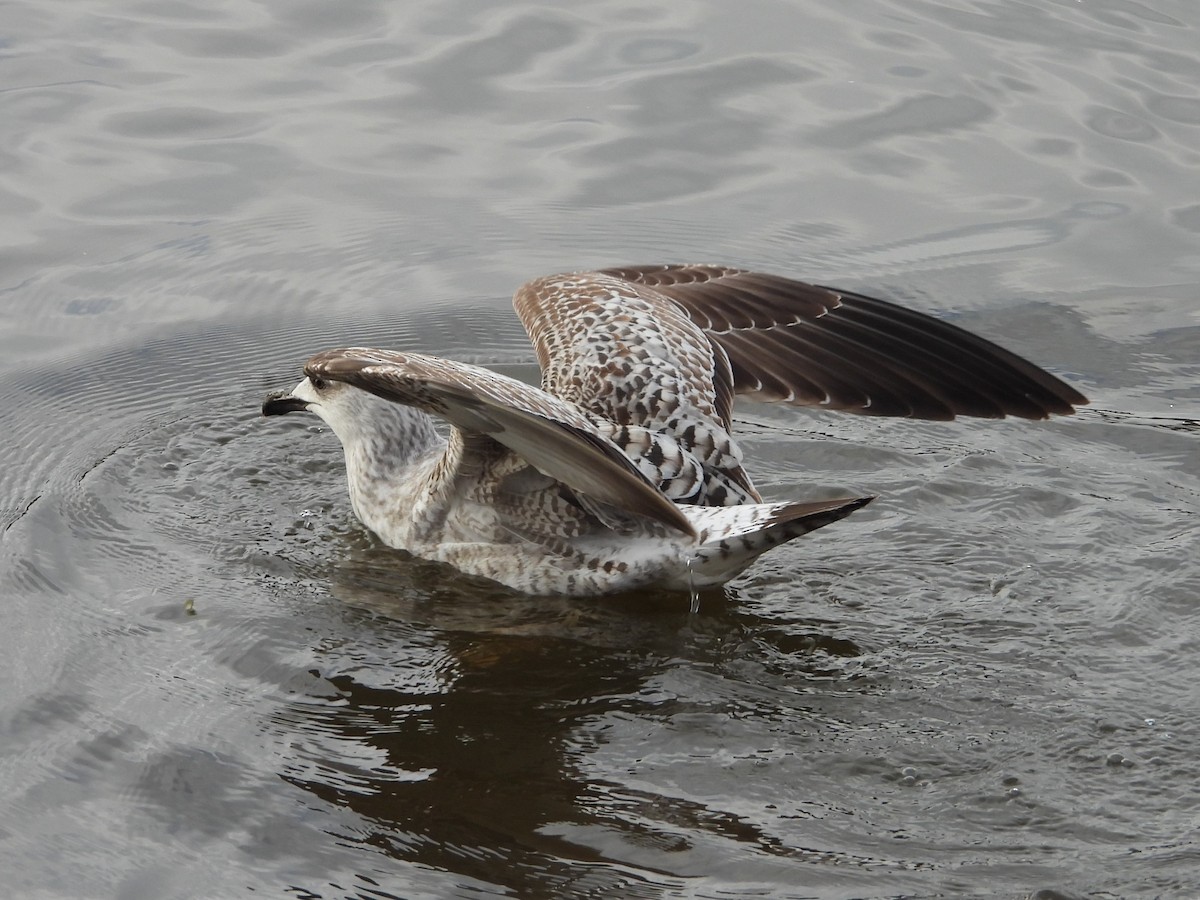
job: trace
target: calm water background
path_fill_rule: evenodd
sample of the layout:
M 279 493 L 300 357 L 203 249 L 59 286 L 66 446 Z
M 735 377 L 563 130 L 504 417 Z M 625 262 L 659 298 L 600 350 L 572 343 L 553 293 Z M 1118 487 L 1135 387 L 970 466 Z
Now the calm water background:
M 1061 897 L 1196 897 L 1200 869 L 1200 6 L 1189 0 L 587 3 L 10 0 L 0 24 L 0 406 L 5 423 L 0 471 L 0 880 L 10 897 Z M 689 616 L 686 597 L 645 595 L 612 602 L 512 599 L 378 547 L 350 520 L 337 440 L 305 421 L 258 418 L 262 392 L 294 383 L 308 353 L 349 341 L 456 355 L 533 380 L 532 356 L 506 298 L 525 277 L 588 265 L 693 260 L 729 262 L 890 295 L 981 332 L 1067 376 L 1094 400 L 1083 415 L 1051 423 L 879 421 L 742 405 L 751 469 L 772 498 L 872 492 L 882 499 L 851 520 L 781 549 Z

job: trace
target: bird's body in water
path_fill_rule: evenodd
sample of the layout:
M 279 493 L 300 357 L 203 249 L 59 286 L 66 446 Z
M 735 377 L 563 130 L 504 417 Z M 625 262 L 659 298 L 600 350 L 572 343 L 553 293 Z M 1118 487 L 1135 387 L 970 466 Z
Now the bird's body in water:
M 358 348 L 325 351 L 309 358 L 301 384 L 266 398 L 263 414 L 308 410 L 324 418 L 344 447 L 351 504 L 359 520 L 386 544 L 532 594 L 598 595 L 647 586 L 691 590 L 726 582 L 773 546 L 836 521 L 868 503 L 871 497 L 764 503 L 752 483 L 731 430 L 734 394 L 868 414 L 950 419 L 957 415 L 1040 418 L 1068 413 L 1087 400 L 1053 375 L 981 338 L 924 314 L 857 294 L 727 267 L 692 265 L 632 267 L 545 277 L 521 286 L 513 303 L 534 344 L 542 371 L 541 389 L 469 364 L 414 353 Z M 433 427 L 433 415 L 451 423 L 448 440 Z

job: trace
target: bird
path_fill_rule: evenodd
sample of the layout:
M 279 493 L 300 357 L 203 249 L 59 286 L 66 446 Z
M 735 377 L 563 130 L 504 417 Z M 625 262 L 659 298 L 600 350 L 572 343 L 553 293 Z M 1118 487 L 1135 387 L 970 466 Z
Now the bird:
M 695 591 L 727 583 L 771 548 L 841 519 L 871 502 L 872 496 L 765 502 L 745 468 L 743 452 L 733 435 L 734 396 L 871 415 L 947 420 L 960 416 L 1039 419 L 1071 414 L 1088 399 L 1053 374 L 984 338 L 922 312 L 863 294 L 725 265 L 669 264 L 596 269 L 534 278 L 517 289 L 512 302 L 537 354 L 542 380 L 538 387 L 479 366 L 415 352 L 358 347 L 323 350 L 306 360 L 303 379 L 294 389 L 269 393 L 261 408 L 265 417 L 304 411 L 319 415 L 342 443 L 352 512 L 384 544 L 531 595 L 598 596 L 645 588 Z

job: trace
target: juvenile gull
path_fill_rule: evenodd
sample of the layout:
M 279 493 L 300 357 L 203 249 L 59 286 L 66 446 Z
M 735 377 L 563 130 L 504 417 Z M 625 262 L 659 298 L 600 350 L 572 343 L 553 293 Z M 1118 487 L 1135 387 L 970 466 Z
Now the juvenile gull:
M 838 520 L 871 501 L 871 496 L 806 502 L 761 502 L 730 429 L 734 394 L 871 415 L 949 420 L 958 415 L 1040 419 L 1073 412 L 1086 398 L 1049 372 L 961 328 L 883 300 L 770 275 L 713 265 L 658 265 L 608 269 L 541 277 L 518 288 L 513 304 L 533 343 L 542 371 L 541 389 L 474 365 L 413 353 L 363 348 L 329 349 L 308 359 L 299 386 L 266 397 L 264 416 L 306 410 L 322 417 L 343 444 L 351 504 L 361 522 L 387 544 L 531 594 L 594 595 L 651 585 L 690 590 L 727 582 L 772 547 Z M 451 423 L 448 441 L 435 432 L 431 415 Z

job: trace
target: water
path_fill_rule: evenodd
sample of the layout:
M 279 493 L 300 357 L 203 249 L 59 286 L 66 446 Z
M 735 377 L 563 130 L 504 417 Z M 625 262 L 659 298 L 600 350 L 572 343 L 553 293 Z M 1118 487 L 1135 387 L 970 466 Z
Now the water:
M 0 697 L 0 868 L 9 897 L 976 897 L 1191 896 L 1198 870 L 1200 358 L 1200 71 L 1194 3 L 1116 0 L 1006 4 L 906 1 L 843 4 L 603 2 L 561 9 L 533 3 L 15 2 L 7 5 L 0 43 L 0 404 L 6 423 L 0 491 L 3 693 Z M 724 261 L 892 296 L 990 336 L 1063 374 L 1094 400 L 1079 417 L 1046 423 L 877 421 L 742 404 L 738 409 L 752 472 L 770 497 L 801 499 L 832 491 L 881 495 L 868 511 L 770 554 L 723 593 L 635 596 L 607 602 L 516 598 L 378 547 L 350 520 L 337 441 L 310 422 L 259 418 L 262 393 L 292 384 L 309 352 L 350 341 L 448 354 L 533 380 L 532 355 L 505 298 L 522 279 L 568 267 L 681 260 Z

